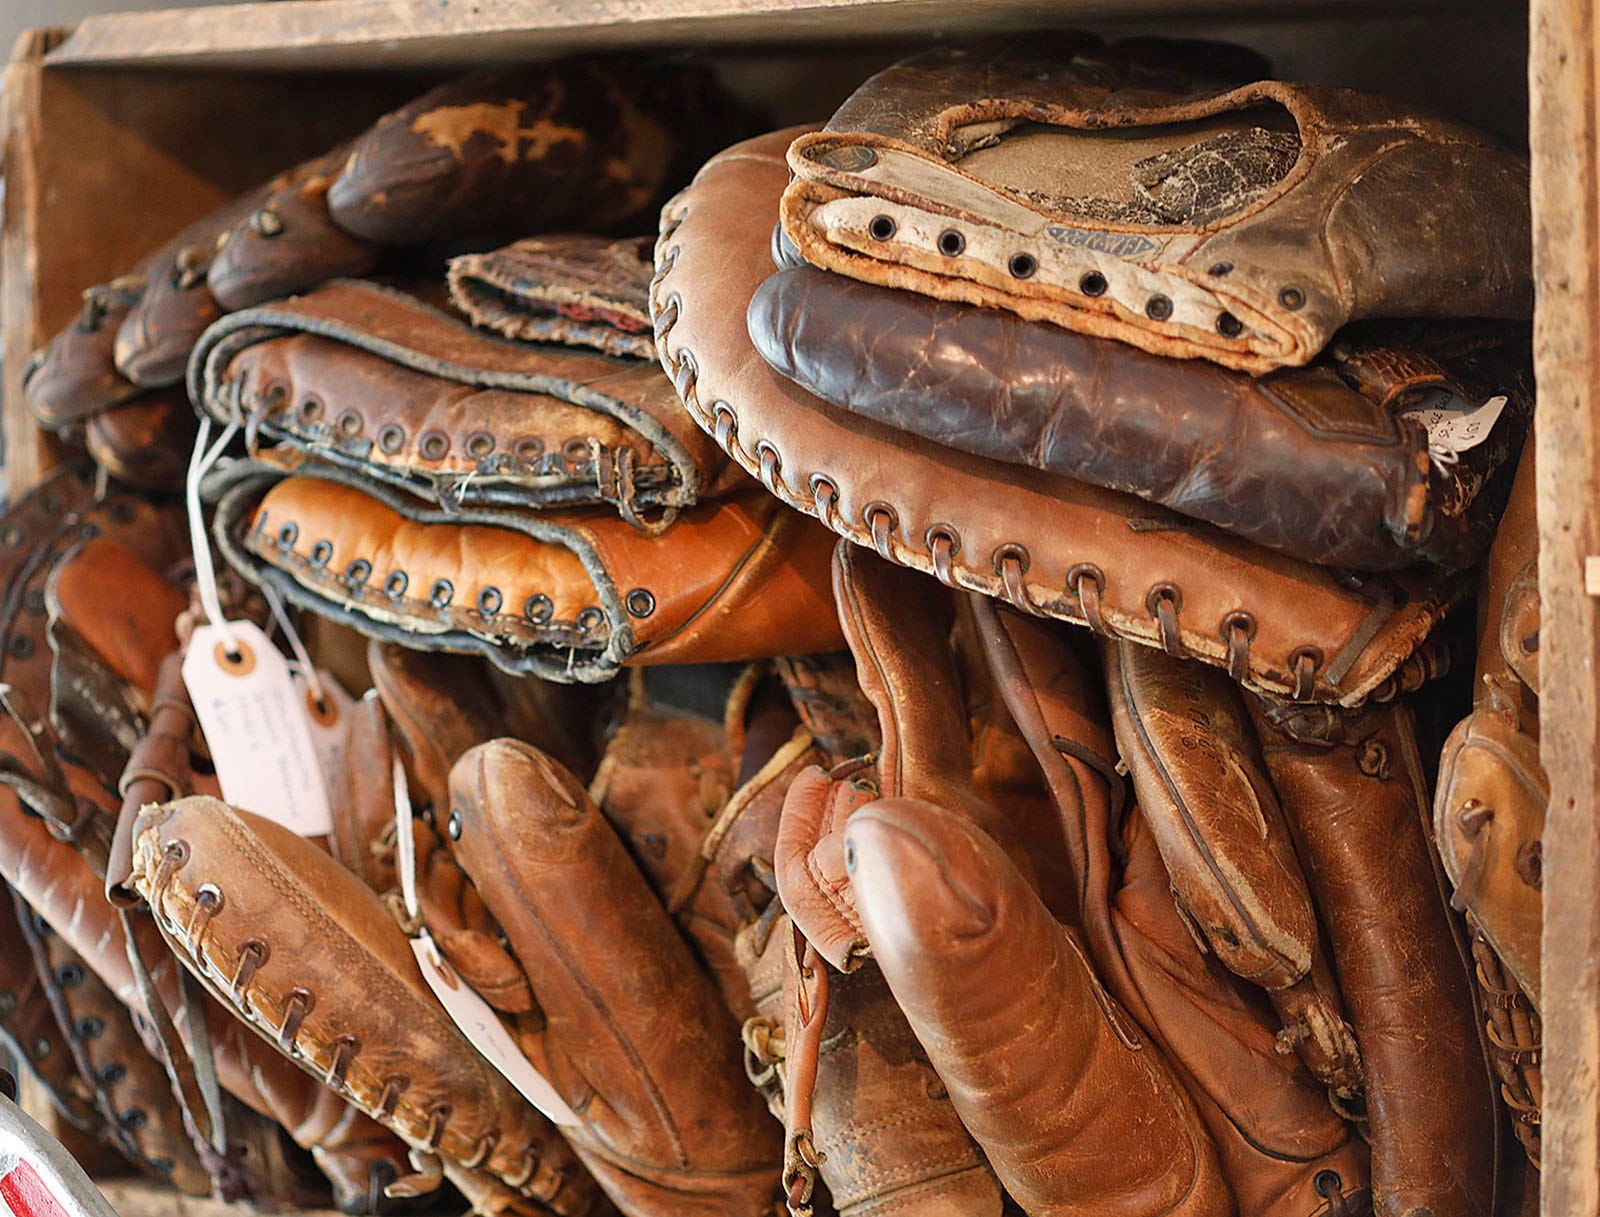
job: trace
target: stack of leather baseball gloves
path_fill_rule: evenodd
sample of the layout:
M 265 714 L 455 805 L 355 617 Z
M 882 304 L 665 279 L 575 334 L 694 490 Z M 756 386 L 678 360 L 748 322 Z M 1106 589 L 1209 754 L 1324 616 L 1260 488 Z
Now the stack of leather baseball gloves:
M 26 383 L 41 423 L 84 433 L 102 475 L 72 465 L 0 517 L 0 872 L 19 898 L 3 1028 L 64 1112 L 180 1188 L 271 1204 L 452 1208 L 495 1214 L 1251 1217 L 1496 1217 L 1520 1184 L 1511 1126 L 1537 1164 L 1539 847 L 1545 789 L 1537 758 L 1537 623 L 1528 373 L 1526 164 L 1482 136 L 1375 96 L 1274 82 L 1255 54 L 1211 44 L 1059 36 L 918 55 L 865 82 L 826 126 L 761 135 L 713 156 L 662 212 L 659 242 L 629 237 L 705 155 L 743 133 L 739 112 L 693 71 L 581 60 L 450 83 L 174 239 L 45 348 Z M 190 660 L 245 678 L 270 658 L 227 643 L 226 624 L 282 630 L 325 823 L 303 837 L 249 785 Z M 1455 716 L 1473 592 L 1483 617 L 1473 714 L 1449 737 L 1433 800 L 1430 725 Z M 181 483 L 194 414 L 202 430 L 189 478 L 191 569 L 179 510 L 114 485 Z

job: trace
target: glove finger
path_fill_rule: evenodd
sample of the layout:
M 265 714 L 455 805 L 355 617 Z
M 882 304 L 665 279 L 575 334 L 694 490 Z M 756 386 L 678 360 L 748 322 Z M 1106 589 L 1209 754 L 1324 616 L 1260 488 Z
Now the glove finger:
M 468 751 L 451 772 L 452 814 L 457 856 L 507 935 L 549 1023 L 542 1039 L 553 1081 L 585 1122 L 572 1136 L 615 1199 L 662 1189 L 672 1193 L 720 1183 L 724 1201 L 756 1210 L 775 1184 L 779 1155 L 775 1130 L 741 1072 L 737 1029 L 623 846 L 577 781 L 528 744 L 501 739 Z
M 1232 1204 L 1211 1143 L 1160 1054 L 1103 991 L 1074 941 L 1053 919 L 998 847 L 965 819 L 923 801 L 886 798 L 857 811 L 845 831 L 860 910 L 880 968 L 967 1126 L 986 1151 L 1007 1191 L 1031 1214 L 1137 1213 L 1169 1216 L 1229 1213 Z

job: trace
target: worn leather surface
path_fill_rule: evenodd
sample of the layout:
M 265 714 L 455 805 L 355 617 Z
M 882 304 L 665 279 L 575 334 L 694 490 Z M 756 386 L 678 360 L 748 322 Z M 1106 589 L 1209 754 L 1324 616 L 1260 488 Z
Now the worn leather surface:
M 331 218 L 348 233 L 377 242 L 409 245 L 472 234 L 516 236 L 567 228 L 604 232 L 641 218 L 710 151 L 749 129 L 748 120 L 703 69 L 632 60 L 576 59 L 484 71 L 448 82 L 383 117 L 355 141 L 345 165 L 327 192 Z
M 1177 75 L 1146 47 L 1102 47 L 1082 34 L 1002 39 L 921 53 L 888 68 L 859 87 L 820 132 L 797 137 L 788 159 L 796 178 L 784 197 L 783 230 L 808 262 L 860 279 L 1015 312 L 1026 318 L 1126 342 L 1160 355 L 1202 358 L 1253 373 L 1307 363 L 1345 322 L 1370 317 L 1527 317 L 1532 303 L 1526 161 L 1487 136 L 1389 99 L 1342 89 L 1259 80 L 1230 89 L 1216 74 Z
M 333 222 L 328 210 L 326 193 L 348 156 L 348 147 L 339 147 L 286 174 L 253 212 L 221 237 L 206 273 L 207 286 L 221 309 L 231 312 L 309 289 L 330 279 L 362 275 L 376 268 L 384 254 L 381 247 L 348 234 Z
M 868 804 L 851 817 L 845 836 L 858 905 L 878 964 L 913 1030 L 1007 1191 L 1027 1213 L 1041 1217 L 1079 1213 L 1224 1214 L 1236 1211 L 1208 1134 L 1163 1056 L 1103 988 L 1074 935 L 1056 922 L 998 847 L 966 818 L 920 800 L 892 798 Z
M 383 902 L 329 855 L 279 826 L 202 795 L 142 810 L 134 831 L 133 884 L 150 903 L 155 922 L 179 959 L 253 1034 L 397 1133 L 425 1159 L 436 1155 L 470 1198 L 503 1188 L 536 1199 L 564 1217 L 597 1212 L 595 1188 L 554 1130 L 467 1042 L 427 989 L 406 937 Z M 208 885 L 221 895 L 203 916 L 200 892 Z
M 692 417 L 772 493 L 864 547 L 962 588 L 1007 600 L 1027 612 L 1079 622 L 1145 645 L 1162 645 L 1230 670 L 1251 688 L 1349 705 L 1415 687 L 1435 665 L 1423 638 L 1464 588 L 1458 581 L 1396 576 L 1336 581 L 1330 573 L 1201 526 L 1129 496 L 947 450 L 828 406 L 775 372 L 754 352 L 744 319 L 750 299 L 771 271 L 769 244 L 777 202 L 789 174 L 782 154 L 799 128 L 751 140 L 715 157 L 664 211 L 651 299 L 660 356 Z
M 726 661 L 837 648 L 840 634 L 825 591 L 832 536 L 758 492 L 695 507 L 658 534 L 643 533 L 606 511 L 519 513 L 478 509 L 447 513 L 419 507 L 379 488 L 360 490 L 336 480 L 336 473 L 307 471 L 264 490 L 260 482 L 240 482 L 219 507 L 217 537 L 228 559 L 252 579 L 269 579 L 291 599 L 376 637 L 391 637 L 412 647 L 480 653 L 508 672 L 569 681 L 604 681 L 621 665 Z
M 117 480 L 146 491 L 171 494 L 181 489 L 188 454 L 194 446 L 195 414 L 180 387 L 148 392 L 128 401 L 107 407 L 89 417 L 84 424 L 84 444 L 94 461 Z
M 1330 1108 L 1325 1091 L 1294 1055 L 1278 1050 L 1282 1021 L 1258 990 L 1231 975 L 1202 948 L 1174 904 L 1172 883 L 1143 813 L 1129 803 L 1106 703 L 1096 675 L 1057 627 L 973 596 L 975 627 L 998 689 L 1044 773 L 1064 832 L 1063 855 L 1073 883 L 1071 919 L 1080 926 L 1090 957 L 1109 990 L 1167 1055 L 1210 1134 L 1242 1217 L 1293 1217 L 1336 1212 L 1334 1191 L 1358 1211 L 1369 1180 L 1365 1142 Z
M 1266 990 L 1285 1027 L 1286 1041 L 1329 1087 L 1337 1106 L 1358 1108 L 1363 1084 L 1361 1060 L 1321 938 L 1316 909 L 1286 821 L 1257 752 L 1244 705 L 1236 688 L 1219 673 L 1148 650 L 1113 643 L 1106 651 L 1106 681 L 1117 747 L 1130 774 L 1146 827 L 1165 865 L 1178 911 L 1225 968 Z
M 940 445 L 1133 494 L 1307 561 L 1365 570 L 1395 569 L 1423 559 L 1457 569 L 1481 557 L 1494 530 L 1482 484 L 1520 443 L 1533 411 L 1526 331 L 1518 326 L 1400 331 L 1338 340 L 1313 367 L 1285 370 L 1259 379 L 1203 363 L 1162 358 L 1116 342 L 1028 322 L 1008 312 L 934 300 L 803 267 L 779 270 L 752 297 L 748 319 L 752 341 L 770 365 L 822 400 Z M 1486 440 L 1449 463 L 1429 459 L 1429 432 L 1408 410 L 1442 393 L 1476 406 L 1497 395 L 1510 398 Z
M 628 519 L 655 525 L 670 521 L 676 510 L 744 481 L 686 415 L 656 364 L 563 347 L 512 342 L 463 324 L 411 295 L 372 283 L 338 280 L 292 300 L 237 312 L 208 331 L 196 354 L 190 377 L 190 394 L 220 422 L 250 420 L 253 434 L 441 502 L 539 506 L 611 503 Z
M 580 1116 L 580 1125 L 563 1131 L 619 1209 L 628 1214 L 678 1213 L 714 1216 L 770 1213 L 781 1161 L 780 1139 L 741 1075 L 735 1024 L 706 975 L 611 827 L 576 780 L 531 746 L 504 739 L 478 747 L 458 761 L 451 775 L 453 851 L 509 940 L 543 1015 L 539 1027 L 525 1026 L 520 1037 L 526 1053 Z
M 118 328 L 142 295 L 146 283 L 140 275 L 131 275 L 85 289 L 80 315 L 30 358 L 22 377 L 24 398 L 37 423 L 50 429 L 66 426 L 136 396 L 140 389 L 117 370 L 112 353 Z
M 101 1135 L 141 1171 L 188 1195 L 209 1196 L 212 1183 L 184 1126 L 182 1112 L 173 1095 L 163 1066 L 142 1041 L 131 1013 L 84 959 L 22 901 L 16 898 L 17 922 L 25 941 L 12 940 L 7 949 L 34 963 L 59 1027 L 64 1058 L 68 1052 L 104 1121 Z
M 647 293 L 652 272 L 652 239 L 639 236 L 613 240 L 581 234 L 561 234 L 526 238 L 490 252 L 461 255 L 450 260 L 447 276 L 451 302 L 475 325 L 515 340 L 593 347 L 608 354 L 654 359 L 654 346 Z
M 1363 737 L 1329 747 L 1295 742 L 1273 728 L 1259 709 L 1252 711 L 1265 762 L 1290 826 L 1330 942 L 1352 1027 L 1360 1044 L 1364 1070 L 1375 1210 L 1379 1217 L 1488 1214 L 1494 1211 L 1499 1130 L 1494 1087 L 1485 1062 L 1470 982 L 1471 960 L 1448 905 L 1430 831 L 1429 800 L 1408 708 L 1401 704 L 1365 715 Z

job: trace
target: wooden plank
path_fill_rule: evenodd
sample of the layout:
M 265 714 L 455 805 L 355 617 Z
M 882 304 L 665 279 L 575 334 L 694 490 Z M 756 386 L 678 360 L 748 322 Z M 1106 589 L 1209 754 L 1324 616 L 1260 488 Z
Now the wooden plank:
M 50 57 L 50 64 L 242 65 L 277 69 L 374 65 L 444 67 L 544 57 L 573 51 L 659 45 L 764 44 L 819 40 L 922 37 L 1161 17 L 1193 20 L 1293 15 L 1296 19 L 1364 13 L 1503 11 L 1518 7 L 1515 0 L 1325 0 L 1288 5 L 1266 0 L 1078 0 L 1066 4 L 1037 0 L 713 0 L 487 0 L 281 0 L 277 3 L 89 17 Z
M 215 1199 L 188 1197 L 153 1181 L 135 1177 L 111 1180 L 96 1178 L 95 1183 L 120 1217 L 240 1217 L 248 1210 Z M 340 1217 L 336 1210 L 313 1209 L 290 1210 L 292 1217 Z
M 1600 601 L 1587 594 L 1583 577 L 1587 559 L 1600 553 L 1600 415 L 1600 195 L 1597 191 L 1596 0 L 1531 0 L 1530 109 L 1535 266 L 1538 288 L 1535 336 L 1542 624 L 1541 754 L 1552 784 L 1545 836 L 1543 953 L 1544 1079 L 1542 1214 L 1546 1217 L 1600 1214 L 1600 883 L 1600 617 Z

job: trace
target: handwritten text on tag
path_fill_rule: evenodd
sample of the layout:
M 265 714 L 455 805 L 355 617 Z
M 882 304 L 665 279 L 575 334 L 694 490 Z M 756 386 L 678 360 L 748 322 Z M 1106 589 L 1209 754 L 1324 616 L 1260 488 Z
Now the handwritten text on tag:
M 1430 449 L 1461 454 L 1486 440 L 1507 403 L 1507 398 L 1502 395 L 1493 396 L 1477 407 L 1441 389 L 1430 395 L 1417 405 L 1403 411 L 1403 415 L 1421 423 L 1427 431 Z
M 214 763 L 225 801 L 279 823 L 304 836 L 329 835 L 333 825 L 327 795 L 308 724 L 303 694 L 293 685 L 286 660 L 253 622 L 229 623 L 238 659 L 231 658 L 222 632 L 210 625 L 196 627 L 181 670 Z
M 425 934 L 410 941 L 425 980 L 458 1027 L 482 1056 L 510 1081 L 525 1098 L 556 1124 L 571 1126 L 579 1124 L 578 1118 L 549 1082 L 527 1059 L 491 1007 L 461 979 L 449 962 L 442 957 L 432 939 Z

